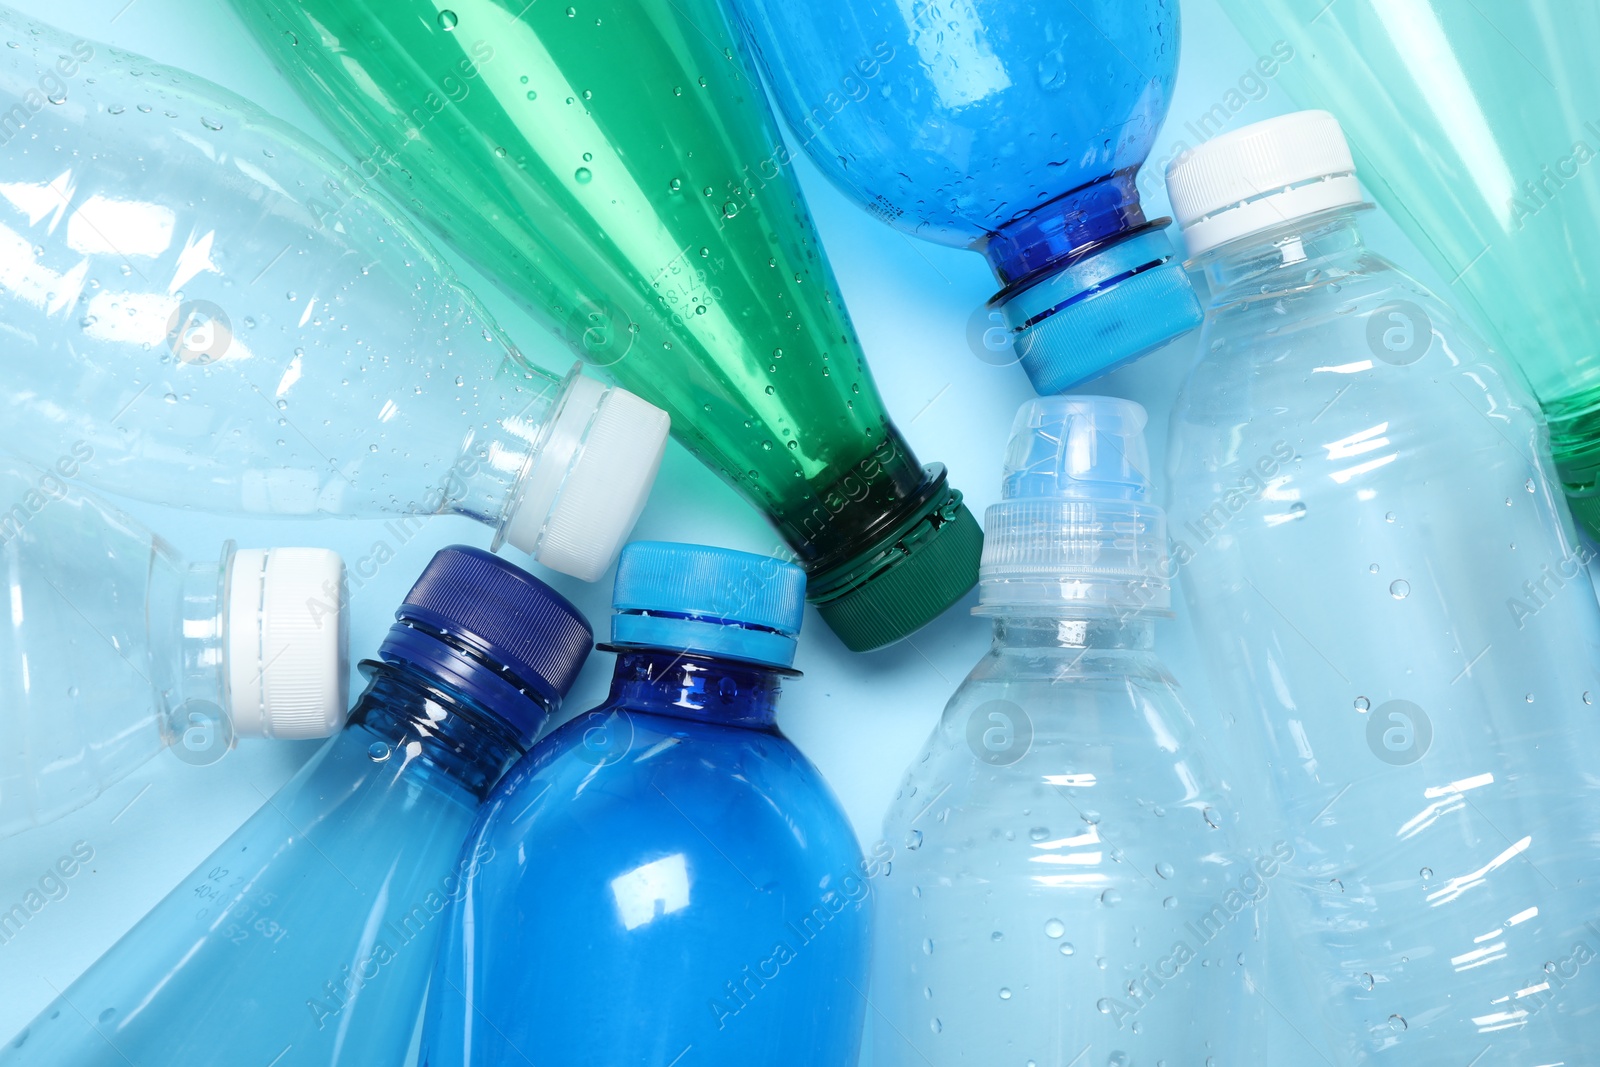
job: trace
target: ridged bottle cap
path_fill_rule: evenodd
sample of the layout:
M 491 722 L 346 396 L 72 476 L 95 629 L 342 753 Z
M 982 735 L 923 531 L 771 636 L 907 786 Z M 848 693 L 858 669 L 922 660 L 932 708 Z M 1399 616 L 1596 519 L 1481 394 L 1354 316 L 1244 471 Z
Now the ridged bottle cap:
M 469 693 L 492 710 L 533 735 L 572 687 L 593 646 L 593 631 L 579 609 L 538 578 L 481 549 L 453 545 L 436 553 L 396 613 L 397 622 L 379 653 L 385 658 L 406 661 Z M 440 642 L 429 631 L 444 635 L 449 640 Z
M 1311 110 L 1275 117 L 1214 138 L 1169 165 L 1166 178 L 1169 195 L 1191 255 L 1195 257 L 1229 242 L 1333 209 L 1361 204 L 1362 196 L 1352 154 L 1337 118 L 1325 111 Z
M 659 469 L 670 428 L 668 414 L 630 393 L 577 373 L 570 380 L 540 451 L 518 490 L 518 499 L 504 527 L 505 541 L 553 569 L 587 581 L 596 581 L 608 570 L 641 514 Z
M 783 667 L 791 667 L 803 618 L 806 578 L 801 568 L 774 558 L 709 546 L 660 542 L 635 542 L 622 549 L 613 594 L 613 640 L 614 645 L 654 647 Z
M 225 624 L 229 717 L 236 736 L 296 739 L 328 737 L 342 726 L 346 713 L 347 647 L 342 558 L 335 552 L 308 548 L 280 548 L 267 550 L 238 550 L 230 556 Z
M 980 615 L 1036 609 L 1049 615 L 1068 607 L 1104 612 L 1166 612 L 1171 605 L 1164 511 L 1150 503 L 1149 455 L 1143 433 L 1148 415 L 1138 403 L 1109 397 L 1068 396 L 1035 399 L 1018 410 L 1007 452 L 1001 502 L 987 509 L 984 553 L 980 572 Z

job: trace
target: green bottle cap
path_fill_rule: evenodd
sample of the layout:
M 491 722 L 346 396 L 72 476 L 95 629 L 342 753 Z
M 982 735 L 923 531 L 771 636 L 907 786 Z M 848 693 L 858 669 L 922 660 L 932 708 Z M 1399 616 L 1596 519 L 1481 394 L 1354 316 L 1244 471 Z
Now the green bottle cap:
M 946 485 L 942 468 L 929 469 L 937 487 L 931 498 L 864 554 L 811 578 L 810 597 L 824 620 L 852 652 L 873 651 L 904 639 L 940 615 L 976 585 L 983 540 L 979 523 L 962 502 L 962 493 Z

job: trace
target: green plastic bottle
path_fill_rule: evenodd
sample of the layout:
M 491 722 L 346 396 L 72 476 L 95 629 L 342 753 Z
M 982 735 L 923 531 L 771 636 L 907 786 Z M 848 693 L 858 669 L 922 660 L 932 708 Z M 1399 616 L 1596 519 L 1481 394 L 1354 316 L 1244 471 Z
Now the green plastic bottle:
M 671 414 L 678 439 L 767 513 L 809 574 L 809 597 L 848 647 L 862 652 L 895 642 L 936 617 L 975 585 L 982 532 L 939 466 L 922 467 L 884 411 L 760 85 L 718 0 L 471 0 L 443 8 L 432 0 L 234 0 L 234 5 L 288 76 L 359 161 L 349 181 L 381 183 L 590 361 Z
M 1600 47 L 1600 4 L 1557 0 L 1221 0 L 1221 4 L 1254 47 L 1287 41 L 1295 51 L 1278 76 L 1301 105 L 1331 110 L 1347 131 L 1363 181 L 1471 307 L 1497 347 L 1519 362 L 1550 421 L 1554 458 L 1575 515 L 1590 532 L 1600 536 L 1600 162 L 1600 85 L 1593 66 Z M 1407 308 L 1397 308 L 1390 321 L 1401 332 L 1418 328 Z

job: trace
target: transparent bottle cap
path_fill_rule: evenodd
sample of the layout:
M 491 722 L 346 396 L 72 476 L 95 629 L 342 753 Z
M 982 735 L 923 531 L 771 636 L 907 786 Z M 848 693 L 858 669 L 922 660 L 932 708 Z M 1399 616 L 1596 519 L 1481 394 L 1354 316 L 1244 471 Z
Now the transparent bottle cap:
M 1170 606 L 1170 568 L 1167 557 L 1165 513 L 1150 501 L 1149 455 L 1144 435 L 1148 415 L 1140 404 L 1116 398 L 1093 396 L 1058 396 L 1032 399 L 1018 411 L 1007 452 L 1001 502 L 988 508 L 977 613 L 1077 606 L 1112 611 L 1166 612 Z

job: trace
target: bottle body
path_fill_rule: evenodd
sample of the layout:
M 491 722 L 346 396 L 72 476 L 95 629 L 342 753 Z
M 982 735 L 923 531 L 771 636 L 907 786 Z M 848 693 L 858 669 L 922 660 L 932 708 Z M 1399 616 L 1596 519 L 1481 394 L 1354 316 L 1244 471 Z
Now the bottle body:
M 885 818 L 885 839 L 896 851 L 891 873 L 882 881 L 874 956 L 874 1050 L 878 1067 L 1004 1059 L 1065 1064 L 1092 1047 L 1094 1062 L 1193 1064 L 1259 1063 L 1262 1001 L 1248 991 L 1244 965 L 1290 845 L 1266 841 L 1247 854 L 1228 789 L 1210 762 L 1165 668 L 1151 651 L 1149 619 L 997 618 L 995 645 L 958 689 Z
M 550 1064 L 670 1062 L 690 1047 L 701 1063 L 854 1064 L 865 1005 L 871 886 L 853 831 L 819 773 L 771 723 L 777 680 L 769 670 L 638 650 L 621 655 L 610 701 L 554 733 L 509 774 L 476 824 L 463 855 L 492 851 L 495 859 L 468 873 L 462 899 L 452 907 L 429 1002 L 422 1061 L 431 1066 L 502 1063 L 519 1056 Z M 677 711 L 661 694 L 676 687 Z
M 372 196 L 365 181 L 247 102 L 178 71 L 36 26 L 8 12 L 2 24 L 20 47 L 6 50 L 0 73 L 8 95 L 28 102 L 45 86 L 51 99 L 9 136 L 0 219 L 5 317 L 29 348 L 8 365 L 3 434 L 6 447 L 44 466 L 55 464 L 63 441 L 84 440 L 96 455 L 80 476 L 88 483 L 158 502 L 225 512 L 302 515 L 460 512 L 499 525 L 561 394 L 561 379 L 527 365 L 393 208 Z
M 193 757 L 208 762 L 227 747 L 222 585 L 228 562 L 188 566 L 172 547 L 126 516 L 69 485 L 95 454 L 81 441 L 49 471 L 0 456 L 0 563 L 9 592 L 8 624 L 0 628 L 1 732 L 9 740 L 0 753 L 0 838 L 53 820 L 87 803 L 191 729 L 223 731 L 194 737 Z
M 561 5 L 443 10 L 421 2 L 239 0 L 236 6 L 280 68 L 371 172 L 586 358 L 670 414 L 679 439 L 769 516 L 813 578 L 813 595 L 830 598 L 882 565 L 861 560 L 936 511 L 958 512 L 944 481 L 922 467 L 885 413 L 760 88 L 718 3 L 694 0 L 659 14 L 616 0 L 602 0 L 572 17 Z
M 913 5 L 887 0 L 802 7 L 777 0 L 740 0 L 738 5 L 781 109 L 807 155 L 837 186 L 879 219 L 921 238 L 983 252 L 1002 290 L 991 301 L 991 321 L 1009 326 L 1012 348 L 1041 396 L 1060 392 L 1151 350 L 1199 323 L 1199 307 L 1160 221 L 1145 217 L 1136 180 L 1167 111 L 1177 76 L 1179 7 L 1159 0 L 1122 0 L 1066 5 L 1024 0 L 941 0 Z
M 1209 259 L 1214 295 L 1197 364 L 1173 414 L 1171 466 L 1175 550 L 1205 650 L 1246 745 L 1269 768 L 1297 853 L 1284 876 L 1304 910 L 1299 929 L 1346 1063 L 1448 1064 L 1493 1049 L 1486 1062 L 1555 1061 L 1573 1054 L 1598 979 L 1561 968 L 1577 944 L 1593 944 L 1577 888 L 1600 872 L 1582 842 L 1600 831 L 1600 817 L 1583 756 L 1600 738 L 1592 711 L 1600 620 L 1566 508 L 1547 463 L 1545 430 L 1535 402 L 1512 371 L 1422 286 L 1363 249 L 1351 213 L 1339 210 L 1219 249 Z
M 1496 348 L 1521 366 L 1550 420 L 1555 461 L 1577 517 L 1591 532 L 1600 527 L 1600 327 L 1587 311 L 1600 271 L 1595 253 L 1600 213 L 1590 198 L 1571 188 L 1600 146 L 1593 117 L 1600 112 L 1600 91 L 1586 71 L 1600 35 L 1600 12 L 1544 0 L 1497 0 L 1471 8 L 1433 2 L 1400 6 L 1366 0 L 1327 13 L 1285 0 L 1225 0 L 1222 6 L 1254 45 L 1287 38 L 1300 58 L 1282 68 L 1281 78 L 1303 106 L 1325 106 L 1342 120 L 1369 188 L 1440 271 L 1470 302 Z
M 372 665 L 372 683 L 351 714 L 351 721 L 275 796 L 0 1053 L 0 1064 L 233 1064 L 249 1061 L 327 1065 L 346 1062 L 401 1063 L 412 1038 L 447 900 L 460 889 L 463 871 L 454 866 L 471 819 L 490 786 L 521 752 L 527 740 L 491 715 L 402 667 Z

